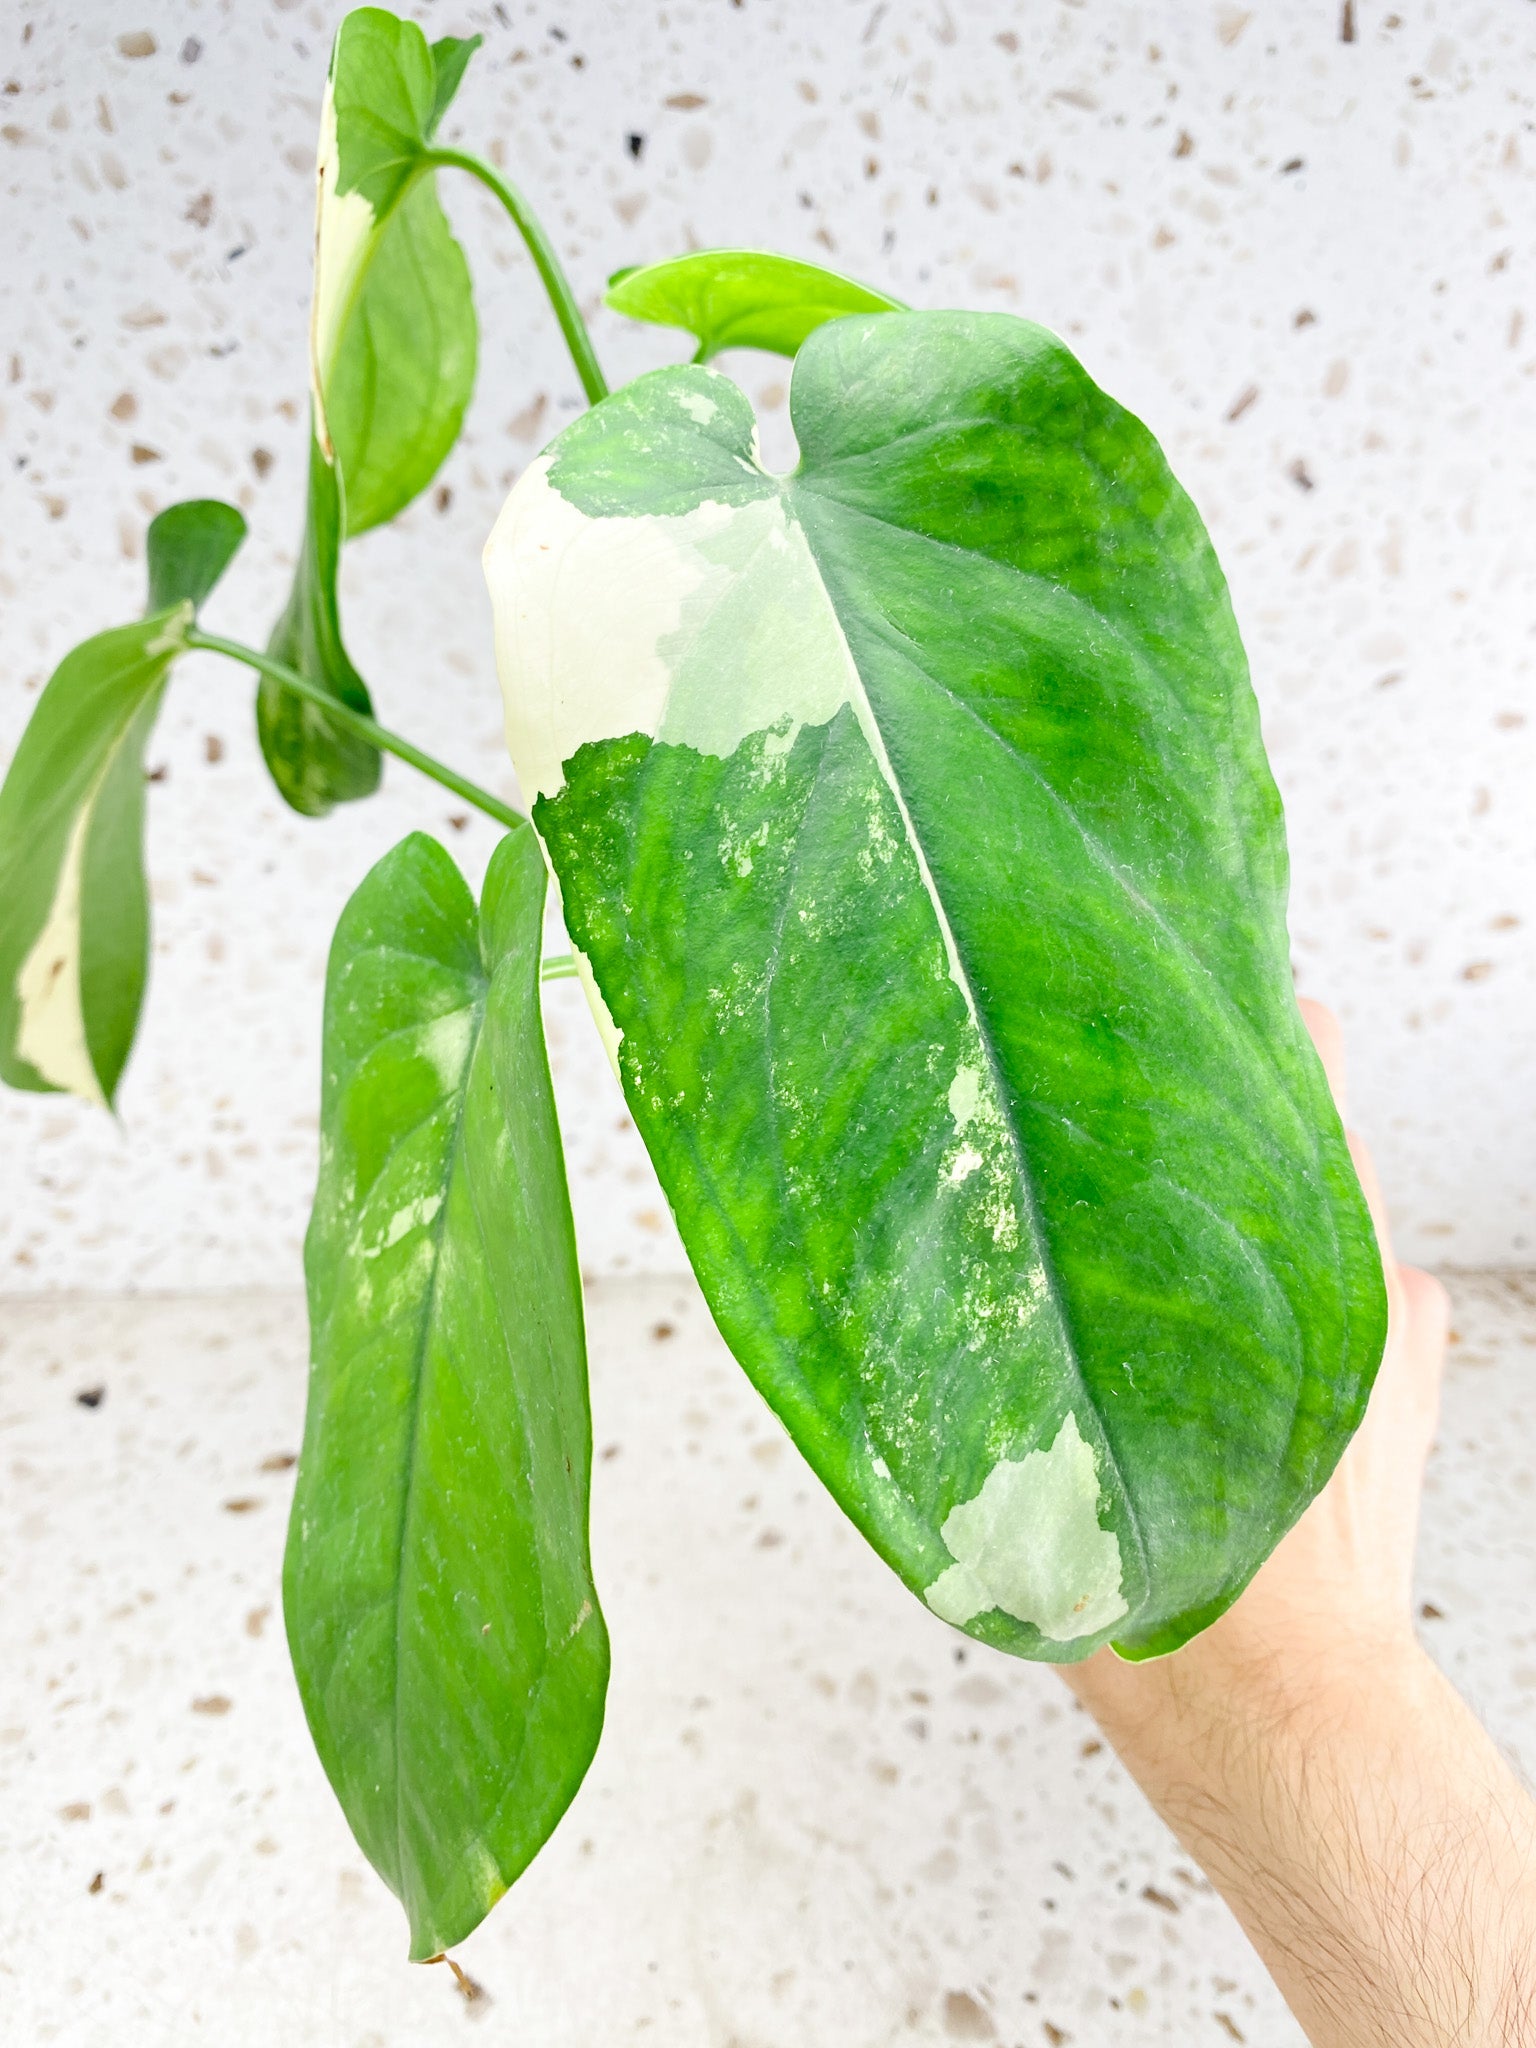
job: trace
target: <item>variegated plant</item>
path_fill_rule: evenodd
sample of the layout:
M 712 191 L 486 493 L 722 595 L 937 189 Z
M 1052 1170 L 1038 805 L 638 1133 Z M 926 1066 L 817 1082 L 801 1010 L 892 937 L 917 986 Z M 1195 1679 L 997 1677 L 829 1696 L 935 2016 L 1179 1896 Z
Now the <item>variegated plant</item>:
M 1361 1414 L 1385 1335 L 1381 1266 L 1344 1140 L 1290 989 L 1283 826 L 1225 585 L 1201 522 L 1149 434 L 1044 330 L 1007 316 L 923 311 L 809 264 L 743 250 L 696 253 L 616 276 L 610 305 L 693 336 L 696 359 L 608 394 L 573 294 L 522 197 L 485 164 L 435 140 L 475 46 L 365 8 L 339 31 L 321 120 L 308 513 L 291 599 L 264 653 L 205 632 L 197 614 L 244 532 L 230 507 L 175 506 L 149 529 L 149 614 L 75 648 L 46 687 L 0 792 L 0 1074 L 110 1105 L 136 1030 L 149 947 L 142 847 L 143 748 L 175 658 L 210 649 L 258 670 L 261 745 L 279 790 L 310 815 L 370 792 L 390 751 L 507 825 L 478 907 L 441 846 L 413 834 L 364 879 L 339 922 L 327 980 L 319 1184 L 306 1249 L 314 1365 L 283 1588 L 293 1664 L 319 1752 L 361 1846 L 405 1904 L 418 1959 L 464 1937 L 536 1853 L 579 1785 L 600 1733 L 609 1652 L 586 1542 L 590 1439 L 579 1279 L 539 1012 L 540 975 L 579 971 L 710 1307 L 731 1348 L 871 1544 L 942 1620 L 1003 1651 L 1052 1660 L 1171 1652 L 1228 1606 L 1325 1480 Z M 530 821 L 379 724 L 343 643 L 336 570 L 345 539 L 392 518 L 427 485 L 460 431 L 476 368 L 470 276 L 436 194 L 436 172 L 459 168 L 492 187 L 530 247 L 591 404 L 517 483 L 486 550 L 509 737 Z M 796 469 L 764 469 L 749 400 L 710 358 L 736 345 L 791 355 Z M 546 862 L 558 881 L 574 955 L 539 963 Z

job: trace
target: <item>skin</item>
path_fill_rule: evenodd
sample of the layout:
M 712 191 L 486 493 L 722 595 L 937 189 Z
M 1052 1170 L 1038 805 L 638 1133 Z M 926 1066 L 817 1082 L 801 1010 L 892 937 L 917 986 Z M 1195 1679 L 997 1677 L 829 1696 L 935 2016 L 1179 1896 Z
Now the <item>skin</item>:
M 1107 1650 L 1062 1674 L 1164 1819 L 1222 1892 L 1315 2048 L 1524 2048 L 1536 2042 L 1536 1806 L 1471 1712 L 1415 1639 L 1410 1586 L 1424 1469 L 1436 1428 L 1448 1325 L 1448 1296 L 1430 1274 L 1396 1264 L 1378 1181 L 1366 1145 L 1351 1133 L 1350 1146 L 1374 1217 L 1389 1293 L 1391 1328 L 1366 1418 L 1326 1487 L 1226 1616 L 1176 1654 L 1148 1664 L 1126 1664 Z M 1346 1123 L 1342 1042 L 1336 1019 L 1318 1004 L 1301 1005 Z

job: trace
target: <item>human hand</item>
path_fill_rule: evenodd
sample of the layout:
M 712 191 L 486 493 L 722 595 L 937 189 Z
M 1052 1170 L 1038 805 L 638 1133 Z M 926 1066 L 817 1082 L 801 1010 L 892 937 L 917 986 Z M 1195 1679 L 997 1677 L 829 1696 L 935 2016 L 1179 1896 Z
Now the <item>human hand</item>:
M 1140 1698 L 1154 1708 L 1160 1695 L 1180 1680 L 1230 1687 L 1258 1670 L 1273 1684 L 1279 1659 L 1288 1658 L 1299 1686 L 1412 1648 L 1411 1579 L 1424 1471 L 1436 1428 L 1449 1319 L 1448 1296 L 1437 1278 L 1395 1261 L 1384 1199 L 1369 1149 L 1352 1131 L 1349 1145 L 1371 1212 L 1383 1263 L 1389 1306 L 1389 1334 L 1366 1414 L 1329 1481 L 1226 1615 L 1178 1653 L 1150 1664 L 1129 1665 L 1107 1649 L 1062 1675 L 1094 1713 L 1132 1711 Z M 1332 1013 L 1319 1003 L 1302 1001 L 1303 1017 L 1321 1056 L 1340 1115 L 1348 1120 L 1342 1032 Z
M 1135 1664 L 1105 1650 L 1062 1674 L 1162 1816 L 1205 1869 L 1253 1941 L 1315 2048 L 1528 2048 L 1536 2019 L 1536 1808 L 1476 1719 L 1416 1641 L 1409 1598 L 1424 1468 L 1435 1431 L 1448 1324 L 1447 1295 L 1431 1276 L 1396 1264 L 1379 1186 L 1367 1148 L 1352 1135 L 1351 1149 L 1375 1222 L 1389 1298 L 1388 1342 L 1364 1419 L 1327 1484 L 1226 1615 L 1176 1653 Z M 1336 1020 L 1318 1005 L 1302 1006 L 1343 1113 L 1343 1050 Z

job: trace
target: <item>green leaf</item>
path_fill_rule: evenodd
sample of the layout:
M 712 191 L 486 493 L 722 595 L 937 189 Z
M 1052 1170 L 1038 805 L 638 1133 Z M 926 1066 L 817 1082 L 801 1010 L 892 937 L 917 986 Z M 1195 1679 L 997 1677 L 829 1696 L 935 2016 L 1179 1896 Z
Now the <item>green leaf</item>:
M 311 326 L 312 435 L 305 535 L 292 594 L 267 650 L 355 708 L 372 713 L 368 691 L 347 654 L 340 629 L 337 576 L 341 543 L 393 518 L 430 483 L 458 436 L 476 375 L 477 330 L 468 267 L 439 204 L 427 151 L 480 38 L 446 38 L 431 47 L 417 25 L 367 7 L 344 17 L 334 46 L 320 130 L 314 295 Z M 381 759 L 375 750 L 267 681 L 257 697 L 263 752 L 280 791 L 294 808 L 310 816 L 371 794 L 380 781 Z
M 67 654 L 45 686 L 0 788 L 0 1077 L 13 1087 L 42 1092 L 66 1091 L 110 1108 L 136 1033 L 148 971 L 149 907 L 143 848 L 144 756 L 171 664 L 182 651 L 196 608 L 213 588 L 243 539 L 246 523 L 236 509 L 211 499 L 173 505 L 155 518 L 146 535 L 150 612 L 142 621 L 94 635 Z
M 845 319 L 812 335 L 795 366 L 790 403 L 802 461 L 787 478 L 760 470 L 747 399 L 720 374 L 689 367 L 645 376 L 568 428 L 514 490 L 487 552 L 513 755 L 558 876 L 568 929 L 590 965 L 625 1087 L 720 1330 L 843 1506 L 912 1588 L 968 1633 L 1024 1656 L 1072 1661 L 1110 1639 L 1132 1656 L 1173 1649 L 1228 1605 L 1324 1481 L 1361 1415 L 1386 1330 L 1381 1264 L 1342 1132 L 1291 990 L 1283 823 L 1225 585 L 1201 522 L 1146 428 L 1099 390 L 1053 335 L 1005 315 L 929 313 Z
M 534 833 L 523 826 L 494 852 L 479 913 L 452 861 L 435 840 L 412 834 L 373 868 L 344 911 L 333 944 L 326 992 L 321 1173 L 306 1248 L 313 1358 L 307 1421 L 285 1563 L 284 1602 L 292 1657 L 316 1747 L 362 1850 L 406 1905 L 416 1960 L 464 1939 L 542 1846 L 579 1784 L 598 1741 L 608 1668 L 607 1638 L 591 1576 L 587 1534 L 590 1440 L 580 1283 L 538 1001 L 544 870 Z
M 456 94 L 470 59 L 482 44 L 483 36 L 476 34 L 467 38 L 443 37 L 431 44 L 430 49 L 434 78 L 433 106 L 426 128 L 428 138 L 435 136 L 443 116 Z
M 342 637 L 337 589 L 343 514 L 339 473 L 311 438 L 306 525 L 295 581 L 287 606 L 269 640 L 267 652 L 353 708 L 372 716 L 372 698 L 348 656 Z M 294 809 L 308 816 L 323 816 L 337 803 L 367 797 L 380 785 L 383 758 L 377 749 L 306 700 L 264 675 L 257 690 L 257 726 L 263 756 L 279 791 Z
M 709 250 L 614 273 L 606 295 L 607 304 L 632 318 L 685 329 L 699 340 L 698 361 L 703 362 L 728 347 L 750 347 L 793 357 L 810 334 L 827 321 L 850 314 L 902 310 L 901 302 L 820 266 L 765 252 L 745 250 Z
M 149 589 L 148 610 L 154 614 L 186 600 L 197 610 L 218 582 L 245 538 L 248 526 L 242 514 L 232 506 L 216 500 L 192 500 L 173 505 L 156 516 L 145 533 Z
M 477 328 L 467 264 L 442 211 L 425 153 L 481 38 L 446 39 L 430 47 L 417 26 L 376 9 L 362 9 L 346 16 L 337 34 L 322 121 L 312 346 L 324 445 L 342 468 L 348 538 L 389 521 L 429 483 L 458 437 L 475 379 Z

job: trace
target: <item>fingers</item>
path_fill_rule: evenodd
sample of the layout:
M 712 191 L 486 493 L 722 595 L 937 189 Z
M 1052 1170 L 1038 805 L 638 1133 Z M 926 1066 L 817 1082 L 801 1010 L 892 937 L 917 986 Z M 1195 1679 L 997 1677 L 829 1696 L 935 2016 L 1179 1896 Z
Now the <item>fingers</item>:
M 1415 1390 L 1428 1412 L 1431 1430 L 1437 1414 L 1450 1328 L 1450 1299 L 1444 1286 L 1433 1275 L 1411 1266 L 1399 1270 L 1409 1331 L 1407 1344 Z
M 1324 1067 L 1339 1115 L 1347 1121 L 1347 1095 L 1343 1033 L 1335 1014 L 1324 1005 L 1308 998 L 1298 1000 L 1301 1014 Z M 1367 1145 L 1356 1133 L 1346 1131 L 1347 1141 L 1371 1214 L 1390 1290 L 1394 1282 L 1394 1261 L 1385 1198 Z
M 1372 1219 L 1389 1287 L 1393 1286 L 1397 1273 L 1385 1198 L 1369 1147 L 1357 1132 L 1345 1132 L 1349 1149 Z
M 1325 1005 L 1304 997 L 1298 1002 L 1302 1017 L 1317 1050 L 1325 1070 L 1333 1097 L 1341 1118 L 1347 1118 L 1347 1094 L 1343 1034 L 1337 1019 Z

